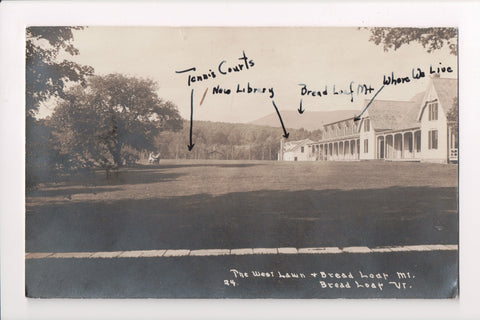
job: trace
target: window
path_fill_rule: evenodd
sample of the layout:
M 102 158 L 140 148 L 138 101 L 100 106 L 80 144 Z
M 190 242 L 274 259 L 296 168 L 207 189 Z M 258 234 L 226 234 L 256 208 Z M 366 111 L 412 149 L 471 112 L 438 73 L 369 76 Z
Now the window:
M 365 139 L 364 142 L 364 153 L 368 153 L 368 139 Z
M 428 132 L 429 134 L 428 145 L 428 149 L 438 149 L 438 130 L 432 130 Z
M 364 132 L 369 132 L 370 130 L 370 119 L 365 119 L 364 122 Z
M 301 149 L 301 153 L 304 153 L 304 147 L 302 145 Z
M 439 120 L 438 119 L 438 103 L 430 103 L 429 105 L 428 103 L 429 121 Z

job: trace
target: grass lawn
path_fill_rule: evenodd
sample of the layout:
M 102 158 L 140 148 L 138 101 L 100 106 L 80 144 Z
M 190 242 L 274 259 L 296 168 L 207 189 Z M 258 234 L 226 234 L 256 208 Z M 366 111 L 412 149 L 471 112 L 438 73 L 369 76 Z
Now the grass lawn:
M 300 247 L 317 246 L 371 246 L 436 243 L 457 244 L 458 232 L 457 187 L 458 167 L 453 165 L 398 162 L 287 162 L 265 161 L 186 161 L 162 160 L 160 165 L 121 169 L 117 178 L 107 179 L 102 170 L 89 177 L 72 177 L 61 183 L 42 186 L 26 195 L 26 252 L 47 251 L 102 251 L 154 249 L 271 247 L 288 246 Z

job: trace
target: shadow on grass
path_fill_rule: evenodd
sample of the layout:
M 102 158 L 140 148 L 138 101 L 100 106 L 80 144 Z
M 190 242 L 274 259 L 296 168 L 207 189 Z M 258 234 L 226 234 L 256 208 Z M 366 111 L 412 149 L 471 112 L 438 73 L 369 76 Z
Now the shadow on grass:
M 117 172 L 108 174 L 103 170 L 97 170 L 86 173 L 66 176 L 59 178 L 56 184 L 50 184 L 53 186 L 74 186 L 76 187 L 71 189 L 77 189 L 79 190 L 84 188 L 76 188 L 79 186 L 85 186 L 85 188 L 92 188 L 100 186 L 131 185 L 173 181 L 185 174 L 179 173 L 165 173 L 158 168 L 144 169 L 133 169 L 129 168 L 127 169 L 121 169 Z M 27 191 L 28 195 L 36 193 L 34 191 Z
M 307 190 L 294 192 L 267 190 L 248 192 L 229 193 L 217 196 L 202 194 L 161 199 L 127 200 L 117 200 L 41 205 L 32 207 L 26 218 L 26 252 L 97 251 L 133 250 L 148 249 L 275 247 L 289 246 L 298 247 L 323 246 L 373 246 L 419 244 L 453 244 L 458 242 L 457 188 L 409 187 L 392 187 L 383 189 L 348 190 Z
M 172 164 L 162 164 L 162 162 L 158 165 L 147 165 L 142 167 L 152 167 L 162 169 L 182 168 L 199 167 L 207 167 L 230 168 L 244 168 L 267 165 L 269 163 L 243 163 L 245 162 L 239 163 L 221 163 L 212 161 L 214 162 L 208 163 L 194 163 Z
M 108 173 L 103 169 L 87 170 L 74 174 L 67 174 L 58 177 L 56 183 L 50 183 L 54 186 L 75 186 L 82 185 L 88 187 L 134 184 L 143 184 L 172 181 L 177 179 L 186 173 L 167 173 L 162 170 L 166 169 L 175 169 L 199 167 L 234 168 L 245 168 L 266 165 L 259 163 L 220 163 L 216 162 L 206 163 L 193 163 L 175 164 L 145 165 L 139 164 L 134 166 L 121 168 L 117 171 L 112 171 Z M 37 188 L 32 190 L 27 190 L 27 196 L 37 196 L 39 193 Z M 86 193 L 79 190 L 83 188 L 78 188 L 77 193 L 73 189 L 71 194 L 78 193 Z
M 75 194 L 89 194 L 87 193 L 96 194 L 106 192 L 118 191 L 122 188 L 102 188 L 86 187 L 84 188 L 70 188 L 58 189 L 58 188 L 50 190 L 32 190 L 27 192 L 27 197 L 54 197 L 59 196 L 70 197 Z

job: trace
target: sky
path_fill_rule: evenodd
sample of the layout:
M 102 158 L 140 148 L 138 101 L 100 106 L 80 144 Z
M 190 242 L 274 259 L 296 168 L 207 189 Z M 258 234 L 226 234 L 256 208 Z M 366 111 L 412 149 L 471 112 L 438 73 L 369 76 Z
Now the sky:
M 329 111 L 341 109 L 357 109 L 360 113 L 368 101 L 378 92 L 377 99 L 407 100 L 417 93 L 425 90 L 428 82 L 430 66 L 450 66 L 454 72 L 443 76 L 457 77 L 457 57 L 450 54 L 448 48 L 429 53 L 419 44 L 413 43 L 394 51 L 387 52 L 369 40 L 369 30 L 354 28 L 297 27 L 275 28 L 242 27 L 238 28 L 220 27 L 191 27 L 187 28 L 167 27 L 90 27 L 74 32 L 74 45 L 81 53 L 76 56 L 61 56 L 71 60 L 94 67 L 96 74 L 122 73 L 126 75 L 152 79 L 157 82 L 159 96 L 176 104 L 182 117 L 189 120 L 191 109 L 191 93 L 193 88 L 194 119 L 199 120 L 234 122 L 249 122 L 274 112 L 273 101 L 280 111 L 297 109 L 302 99 L 303 108 L 309 111 Z M 384 76 L 411 77 L 412 69 L 420 68 L 427 74 L 424 78 L 393 86 L 386 86 L 379 92 Z M 188 84 L 188 77 L 212 73 L 216 75 L 203 81 Z M 237 89 L 248 91 L 248 83 L 253 88 L 265 89 L 265 93 L 236 93 Z M 303 84 L 307 90 L 323 92 L 326 87 L 327 95 L 302 95 Z M 357 87 L 364 84 L 374 89 L 368 94 L 357 94 Z M 333 95 L 334 91 L 344 90 L 350 93 L 350 83 L 355 91 L 353 95 Z M 216 87 L 231 90 L 230 94 L 213 94 Z M 228 67 L 243 65 L 239 72 L 228 72 Z M 195 71 L 176 73 L 193 67 Z M 302 116 L 309 116 L 307 111 Z

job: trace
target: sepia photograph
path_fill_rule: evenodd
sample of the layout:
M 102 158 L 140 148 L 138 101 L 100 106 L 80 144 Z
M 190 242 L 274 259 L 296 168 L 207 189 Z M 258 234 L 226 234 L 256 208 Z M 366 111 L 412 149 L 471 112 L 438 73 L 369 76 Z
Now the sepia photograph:
M 29 298 L 330 299 L 458 299 L 459 293 L 459 162 L 462 156 L 459 143 L 459 114 L 458 29 L 454 27 L 160 27 L 131 26 L 50 26 L 30 25 L 25 28 L 25 296 Z

